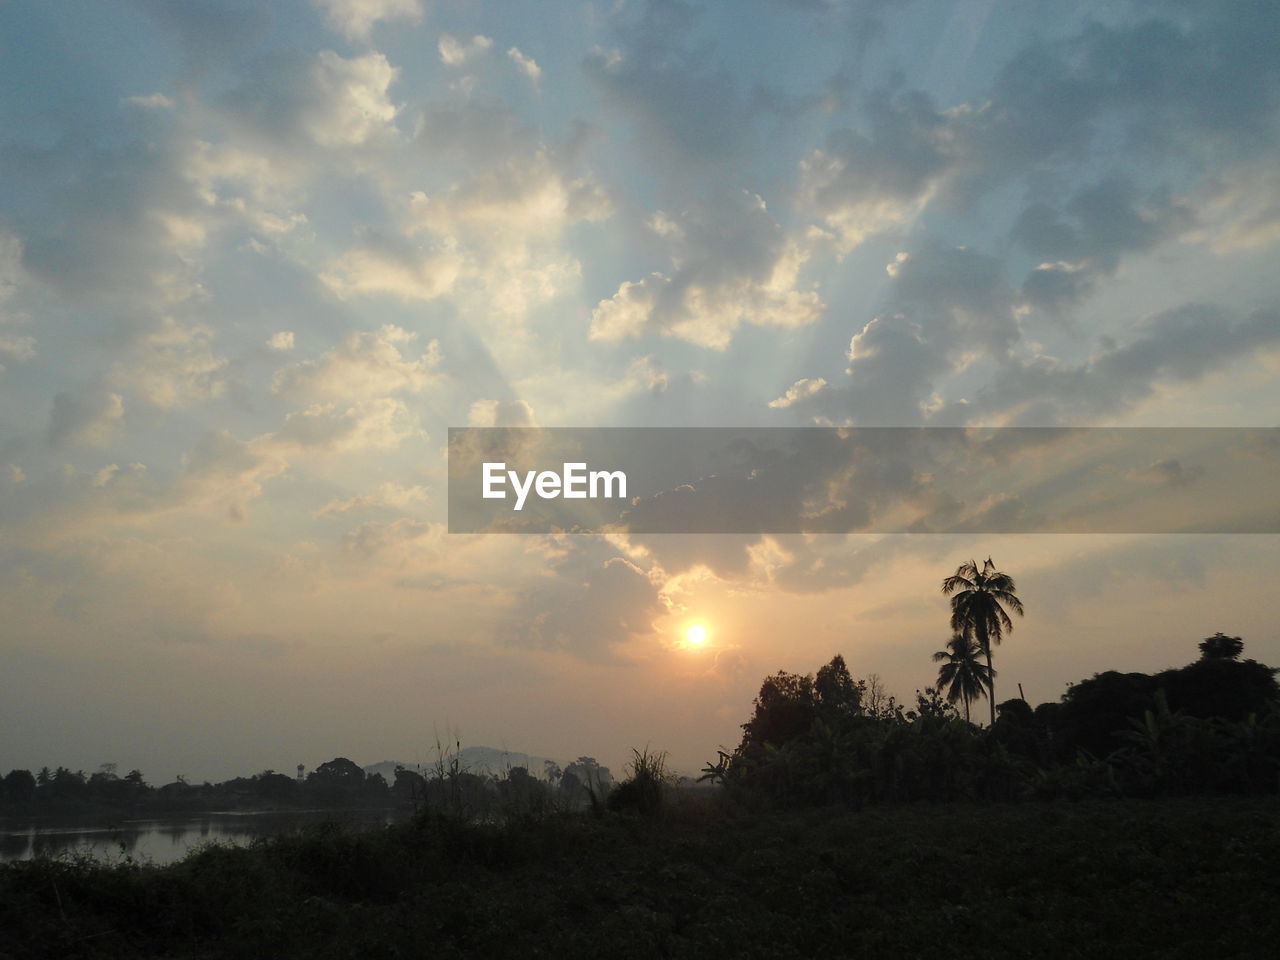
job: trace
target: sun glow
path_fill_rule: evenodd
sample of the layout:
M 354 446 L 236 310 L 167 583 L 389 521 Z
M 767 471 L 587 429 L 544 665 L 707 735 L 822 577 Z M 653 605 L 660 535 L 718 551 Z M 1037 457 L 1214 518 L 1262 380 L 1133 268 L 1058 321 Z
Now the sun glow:
M 686 629 L 686 641 L 692 646 L 700 646 L 706 643 L 708 635 L 705 627 L 701 624 L 693 624 Z

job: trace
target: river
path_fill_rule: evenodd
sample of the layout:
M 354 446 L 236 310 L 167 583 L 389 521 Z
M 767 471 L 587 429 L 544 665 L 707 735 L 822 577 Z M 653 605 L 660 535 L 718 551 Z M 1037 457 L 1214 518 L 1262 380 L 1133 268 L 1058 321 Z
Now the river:
M 207 843 L 246 844 L 255 838 L 294 831 L 310 825 L 332 820 L 353 826 L 366 827 L 385 825 L 404 818 L 405 812 L 394 810 L 321 811 L 273 811 L 253 812 L 214 812 L 178 817 L 89 822 L 63 821 L 34 822 L 0 821 L 0 863 L 36 857 L 87 854 L 116 863 L 131 856 L 135 861 L 165 865 L 179 860 L 196 847 Z

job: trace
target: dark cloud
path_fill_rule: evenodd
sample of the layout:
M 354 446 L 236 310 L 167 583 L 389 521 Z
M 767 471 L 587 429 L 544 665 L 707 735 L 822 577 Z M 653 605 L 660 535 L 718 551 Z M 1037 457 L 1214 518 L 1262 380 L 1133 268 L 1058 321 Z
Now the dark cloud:
M 1079 190 L 1060 212 L 1046 203 L 1035 203 L 1024 210 L 1013 227 L 1012 238 L 1041 263 L 1024 281 L 1022 292 L 1029 303 L 1051 309 L 1076 303 L 1092 290 L 1099 280 L 1114 273 L 1125 254 L 1146 251 L 1166 239 L 1191 228 L 1195 218 L 1186 204 L 1171 197 L 1167 188 L 1160 188 L 1141 198 L 1131 180 L 1116 177 Z
M 952 406 L 937 418 L 981 422 L 997 419 L 1030 425 L 1083 424 L 1120 416 L 1151 396 L 1158 384 L 1192 383 L 1239 358 L 1280 343 L 1280 312 L 1264 308 L 1242 317 L 1209 305 L 1189 305 L 1150 317 L 1135 329 L 1133 338 L 1122 344 L 1111 338 L 1102 338 L 1094 355 L 1079 364 L 1071 364 L 1046 357 L 1010 362 L 1001 367 L 970 403 Z
M 891 278 L 885 311 L 868 322 L 849 342 L 847 381 L 800 393 L 790 402 L 784 395 L 770 406 L 793 409 L 810 418 L 840 424 L 902 426 L 925 421 L 927 407 L 938 380 L 978 355 L 1002 363 L 1019 336 L 1015 315 L 1018 300 L 1004 278 L 1001 263 L 990 256 L 965 247 L 950 247 L 927 241 L 917 253 L 900 255 L 888 268 Z
M 616 656 L 616 646 L 634 637 L 652 633 L 654 620 L 667 611 L 659 596 L 659 586 L 641 568 L 601 540 L 573 538 L 561 544 L 561 551 L 549 558 L 548 567 L 555 579 L 516 591 L 510 624 L 499 631 L 509 643 L 547 650 L 563 650 L 588 660 L 610 660 Z

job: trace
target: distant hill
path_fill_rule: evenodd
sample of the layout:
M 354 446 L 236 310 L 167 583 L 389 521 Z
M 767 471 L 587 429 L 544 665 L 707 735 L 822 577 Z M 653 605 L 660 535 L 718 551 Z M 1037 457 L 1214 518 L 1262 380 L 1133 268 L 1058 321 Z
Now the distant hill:
M 525 767 L 531 775 L 542 779 L 547 758 L 485 746 L 468 746 L 458 751 L 458 758 L 463 770 L 480 775 L 493 774 L 501 775 L 512 767 Z M 402 761 L 385 760 L 362 768 L 368 774 L 381 774 L 389 784 L 394 783 L 396 766 L 401 766 L 429 776 L 435 769 L 434 759 L 418 763 Z

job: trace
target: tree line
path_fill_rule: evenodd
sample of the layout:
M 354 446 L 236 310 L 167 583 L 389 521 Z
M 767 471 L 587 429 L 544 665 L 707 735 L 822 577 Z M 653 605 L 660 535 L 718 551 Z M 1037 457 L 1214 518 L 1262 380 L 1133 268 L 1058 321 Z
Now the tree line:
M 396 766 L 391 783 L 381 773 L 367 773 L 349 758 L 336 757 L 305 774 L 301 766 L 295 777 L 270 770 L 217 783 L 191 783 L 183 776 L 154 787 L 135 769 L 120 777 L 115 764 L 107 763 L 91 774 L 66 768 L 13 769 L 0 780 L 0 813 L 10 816 L 194 813 L 213 810 L 320 809 L 351 809 L 402 806 L 483 814 L 501 808 L 574 808 L 588 806 L 606 796 L 615 785 L 611 772 L 591 757 L 581 757 L 564 767 L 548 761 L 538 777 L 520 765 L 496 773 L 467 770 L 457 759 L 455 750 L 443 750 L 437 763 L 422 770 Z
M 809 676 L 780 672 L 764 679 L 738 746 L 707 765 L 702 774 L 748 802 L 867 804 L 914 800 L 1011 800 L 1035 797 L 1126 796 L 1280 792 L 1280 692 L 1275 669 L 1243 657 L 1244 642 L 1220 632 L 1199 642 L 1200 658 L 1184 666 L 1151 674 L 1107 671 L 1070 686 L 1059 701 L 1032 706 L 1021 698 L 996 702 L 992 650 L 1013 629 L 1012 615 L 1024 615 L 1014 580 L 989 559 L 981 566 L 970 560 L 943 581 L 942 590 L 952 599 L 950 642 L 932 658 L 939 663 L 938 684 L 917 692 L 915 705 L 901 705 L 880 692 L 874 678 L 855 680 L 840 654 Z M 990 702 L 990 724 L 983 729 L 971 723 L 971 704 L 984 696 Z

